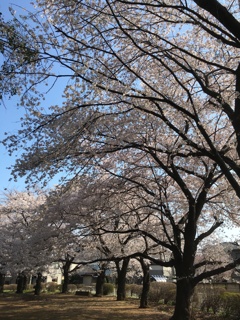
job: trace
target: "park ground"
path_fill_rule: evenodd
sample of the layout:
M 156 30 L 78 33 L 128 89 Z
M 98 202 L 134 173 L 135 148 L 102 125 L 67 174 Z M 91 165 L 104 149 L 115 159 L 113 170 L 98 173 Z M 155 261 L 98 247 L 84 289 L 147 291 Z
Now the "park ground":
M 57 320 L 124 320 L 132 320 L 136 319 L 141 320 L 168 320 L 170 315 L 167 311 L 159 310 L 155 307 L 151 307 L 146 309 L 139 309 L 139 300 L 116 301 L 116 297 L 83 297 L 69 294 L 65 295 L 61 294 L 43 295 L 39 296 L 29 295 L 4 294 L 0 296 L 0 319 L 3 320 Z
M 43 294 L 39 296 L 35 296 L 31 293 L 22 295 L 5 293 L 0 295 L 0 320 L 84 320 L 169 320 L 169 319 L 173 312 L 173 307 L 164 305 L 156 306 L 151 306 L 146 309 L 139 309 L 139 299 L 129 299 L 126 301 L 116 301 L 116 297 L 105 296 L 103 297 L 84 297 L 72 294 Z M 194 320 L 217 320 L 220 319 L 213 315 L 208 315 L 201 313 L 194 313 Z

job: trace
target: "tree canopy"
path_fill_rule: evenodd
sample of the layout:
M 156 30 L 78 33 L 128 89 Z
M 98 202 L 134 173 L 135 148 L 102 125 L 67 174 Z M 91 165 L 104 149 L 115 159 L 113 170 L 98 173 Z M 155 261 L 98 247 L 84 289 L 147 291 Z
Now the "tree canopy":
M 189 302 L 195 286 L 201 279 L 234 267 L 236 261 L 200 275 L 195 271 L 203 265 L 194 263 L 198 245 L 224 223 L 231 221 L 237 223 L 240 193 L 239 177 L 240 133 L 240 104 L 239 100 L 240 84 L 239 51 L 240 42 L 239 1 L 177 1 L 173 4 L 169 1 L 63 1 L 37 0 L 40 14 L 31 15 L 32 25 L 15 19 L 13 28 L 1 45 L 5 61 L 2 67 L 2 90 L 7 94 L 12 87 L 21 97 L 21 104 L 29 110 L 18 134 L 7 137 L 4 142 L 11 154 L 19 148 L 24 150 L 13 169 L 13 174 L 22 176 L 27 174 L 29 183 L 61 173 L 63 186 L 69 188 L 81 182 L 86 196 L 82 201 L 87 205 L 80 210 L 90 210 L 92 217 L 110 215 L 114 222 L 119 214 L 127 227 L 120 232 L 139 232 L 172 253 L 167 261 L 158 261 L 163 264 L 174 264 L 177 280 L 177 300 L 175 312 L 172 319 L 189 319 Z M 58 93 L 62 101 L 58 104 L 45 106 L 42 100 L 46 92 L 44 83 L 50 88 L 67 79 L 64 92 Z M 154 222 L 158 227 L 148 229 L 146 221 Z M 19 34 L 25 41 L 16 41 L 15 34 Z M 101 231 L 110 232 L 119 230 L 107 230 L 100 225 Z M 128 225 L 126 217 L 134 217 Z

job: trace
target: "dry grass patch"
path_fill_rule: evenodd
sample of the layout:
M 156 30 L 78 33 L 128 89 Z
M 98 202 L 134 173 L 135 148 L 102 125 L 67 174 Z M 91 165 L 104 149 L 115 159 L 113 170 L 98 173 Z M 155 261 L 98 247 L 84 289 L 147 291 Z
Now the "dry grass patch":
M 22 295 L 11 295 L 3 294 L 0 298 L 0 319 L 8 320 L 12 319 L 17 320 L 38 320 L 42 319 L 47 320 L 126 320 L 168 320 L 170 315 L 165 312 L 157 310 L 156 308 L 138 309 L 139 301 L 122 301 L 118 302 L 115 297 L 104 297 L 100 298 L 92 297 L 81 297 L 81 296 L 57 294 L 51 295 L 42 295 L 38 297 L 26 294 Z

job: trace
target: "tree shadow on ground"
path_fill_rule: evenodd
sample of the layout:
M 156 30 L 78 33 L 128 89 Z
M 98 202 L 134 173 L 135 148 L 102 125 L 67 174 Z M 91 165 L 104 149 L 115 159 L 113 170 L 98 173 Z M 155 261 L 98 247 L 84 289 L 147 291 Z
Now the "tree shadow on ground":
M 0 319 L 8 320 L 12 319 L 17 320 L 35 320 L 39 319 L 50 320 L 102 320 L 132 320 L 136 319 L 141 320 L 168 320 L 170 315 L 163 313 L 155 308 L 139 309 L 138 305 L 140 301 L 116 301 L 116 297 L 105 297 L 101 298 L 97 297 L 89 297 L 89 298 L 72 295 L 64 295 L 60 294 L 50 295 L 42 295 L 38 297 L 31 295 L 16 295 L 2 295 L 0 298 Z

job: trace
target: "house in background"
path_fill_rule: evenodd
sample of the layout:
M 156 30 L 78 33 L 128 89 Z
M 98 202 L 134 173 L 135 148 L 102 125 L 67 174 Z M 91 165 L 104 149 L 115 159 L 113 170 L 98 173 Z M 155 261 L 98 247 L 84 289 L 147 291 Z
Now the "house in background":
M 96 265 L 87 265 L 83 266 L 78 270 L 73 273 L 70 277 L 70 282 L 74 284 L 82 284 L 86 286 L 91 286 L 96 284 L 97 278 L 99 273 L 97 269 L 98 269 Z
M 160 265 L 151 264 L 149 268 L 150 279 L 151 281 L 162 282 L 172 282 L 174 278 L 174 272 L 173 268 L 160 266 Z
M 62 284 L 63 277 L 61 267 L 60 269 L 60 264 L 58 262 L 54 262 L 49 266 L 47 271 L 43 272 L 42 274 L 45 279 L 44 283 L 53 282 L 54 282 L 58 284 Z

